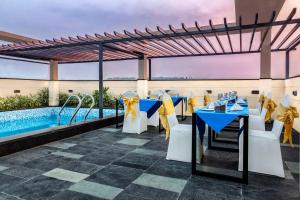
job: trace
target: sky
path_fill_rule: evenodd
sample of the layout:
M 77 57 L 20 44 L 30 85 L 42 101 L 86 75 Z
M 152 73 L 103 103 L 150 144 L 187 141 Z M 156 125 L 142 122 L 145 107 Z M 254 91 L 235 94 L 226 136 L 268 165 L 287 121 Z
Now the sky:
M 154 28 L 158 25 L 162 27 L 166 27 L 170 24 L 178 28 L 183 21 L 187 26 L 193 25 L 196 20 L 203 25 L 207 25 L 210 18 L 214 24 L 222 23 L 225 16 L 228 22 L 235 22 L 235 11 L 234 0 L 133 0 L 42 0 L 28 0 L 24 1 L 16 0 L 1 0 L 0 15 L 1 20 L 0 25 L 0 30 L 6 31 L 38 39 L 48 39 L 96 33 L 112 32 L 115 30 L 121 32 L 125 29 L 131 31 L 136 28 L 142 30 L 146 27 Z M 236 55 L 225 58 L 221 57 L 213 59 L 206 57 L 201 57 L 193 58 L 191 62 L 186 59 L 177 59 L 174 61 L 168 61 L 160 59 L 155 61 L 154 70 L 153 75 L 158 77 L 170 75 L 169 71 L 176 72 L 171 76 L 177 76 L 182 74 L 196 78 L 208 77 L 202 70 L 211 69 L 208 78 L 219 77 L 220 73 L 227 72 L 223 65 L 225 59 L 229 61 L 230 71 L 241 73 L 245 71 L 239 66 L 247 64 L 254 69 L 248 73 L 250 78 L 258 78 L 259 74 L 256 69 L 259 62 L 259 56 L 253 55 L 247 58 L 240 55 Z M 0 60 L 0 77 L 14 77 L 29 78 L 33 77 L 38 78 L 47 79 L 49 75 L 46 67 L 39 68 L 31 63 L 22 63 L 11 61 L 4 61 Z M 59 75 L 60 79 L 97 79 L 97 63 L 89 63 L 91 64 L 64 65 L 60 65 Z M 104 65 L 104 78 L 109 78 L 122 76 L 129 77 L 137 77 L 137 61 L 127 61 L 125 62 L 106 62 Z M 181 71 L 187 67 L 192 72 L 192 74 Z M 254 45 L 258 45 L 259 37 L 254 39 Z M 228 44 L 224 46 L 229 49 Z M 238 39 L 233 37 L 233 41 Z

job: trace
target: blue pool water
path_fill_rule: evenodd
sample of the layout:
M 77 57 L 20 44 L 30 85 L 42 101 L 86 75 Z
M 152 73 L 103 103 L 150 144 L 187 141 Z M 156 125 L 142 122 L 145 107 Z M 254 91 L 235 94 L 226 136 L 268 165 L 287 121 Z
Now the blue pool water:
M 58 126 L 57 116 L 60 109 L 60 107 L 48 107 L 42 108 L 21 110 L 2 112 L 0 112 L 0 139 L 5 137 L 34 131 L 42 129 L 54 127 Z M 74 111 L 74 108 L 65 108 L 61 114 L 61 125 L 65 125 L 68 124 L 71 117 Z M 84 117 L 88 110 L 89 109 L 81 108 L 78 113 L 76 118 L 76 122 L 80 122 L 83 121 Z M 99 109 L 92 109 L 87 119 L 86 120 L 97 119 L 99 115 Z M 104 117 L 115 116 L 115 109 L 104 109 Z M 124 111 L 120 110 L 119 112 L 121 113 Z

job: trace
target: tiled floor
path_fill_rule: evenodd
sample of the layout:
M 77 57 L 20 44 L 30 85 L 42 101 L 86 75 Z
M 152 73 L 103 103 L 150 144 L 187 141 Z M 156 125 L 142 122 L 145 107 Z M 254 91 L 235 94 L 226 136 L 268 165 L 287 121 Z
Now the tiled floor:
M 278 200 L 283 199 L 288 200 L 299 199 L 299 144 L 293 148 L 283 145 L 282 150 L 283 158 L 285 162 L 286 178 L 284 179 L 271 176 L 267 176 L 250 173 L 249 178 L 249 185 L 245 185 L 203 177 L 191 176 L 190 164 L 166 160 L 167 143 L 163 134 L 158 134 L 156 129 L 152 129 L 141 135 L 120 133 L 122 132 L 112 127 L 94 131 L 18 153 L 0 158 L 0 200 L 17 200 L 24 199 L 28 200 L 47 199 L 60 200 L 90 200 L 111 199 L 124 200 L 177 199 L 184 200 L 193 199 L 197 200 L 230 199 L 245 199 L 249 200 L 260 199 L 274 199 Z M 231 153 L 211 152 L 206 161 L 209 166 L 221 165 L 227 170 L 237 167 L 237 153 Z

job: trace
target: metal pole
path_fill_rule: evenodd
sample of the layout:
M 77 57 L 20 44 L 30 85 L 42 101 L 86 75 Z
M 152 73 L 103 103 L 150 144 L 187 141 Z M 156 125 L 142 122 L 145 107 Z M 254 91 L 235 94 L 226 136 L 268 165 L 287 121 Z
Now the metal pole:
M 148 59 L 149 63 L 148 61 L 149 72 L 149 76 L 148 80 L 151 81 L 152 77 L 152 63 L 151 59 Z
M 103 118 L 103 45 L 101 42 L 99 45 L 99 55 L 98 59 L 99 63 L 99 118 Z
M 288 79 L 289 77 L 289 51 L 286 51 L 286 63 L 285 68 L 286 66 L 285 78 Z

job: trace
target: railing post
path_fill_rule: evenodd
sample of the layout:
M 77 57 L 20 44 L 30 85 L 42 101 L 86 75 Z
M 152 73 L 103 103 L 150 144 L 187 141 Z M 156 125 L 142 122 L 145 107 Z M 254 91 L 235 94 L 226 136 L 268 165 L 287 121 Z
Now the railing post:
M 103 45 L 101 42 L 99 45 L 99 54 L 98 52 L 99 56 L 98 58 L 99 64 L 99 118 L 103 118 Z

